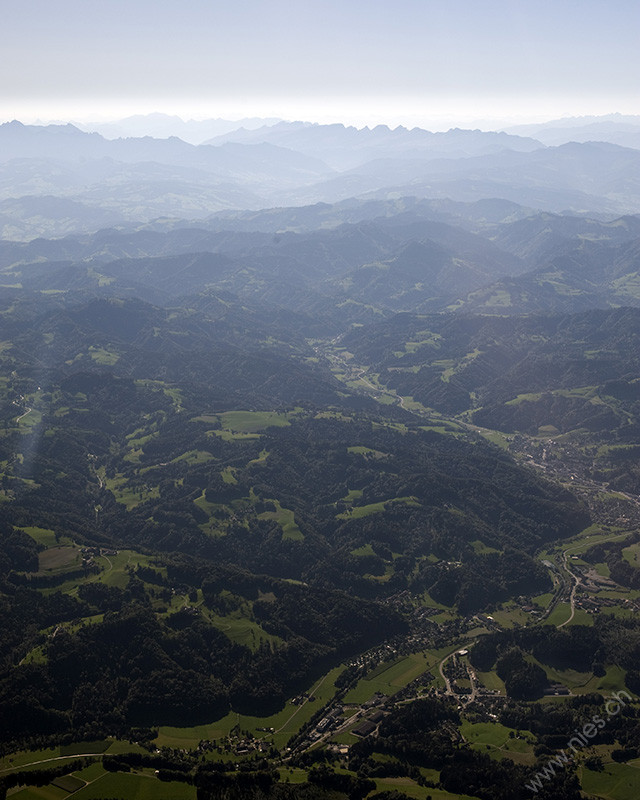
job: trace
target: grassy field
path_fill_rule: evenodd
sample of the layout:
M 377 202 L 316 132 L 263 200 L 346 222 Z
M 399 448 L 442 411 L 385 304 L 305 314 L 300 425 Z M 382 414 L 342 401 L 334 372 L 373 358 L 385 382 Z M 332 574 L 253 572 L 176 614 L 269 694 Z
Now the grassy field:
M 113 350 L 94 346 L 89 346 L 89 354 L 92 360 L 93 360 L 98 364 L 110 366 L 115 365 L 120 358 L 119 354 Z
M 19 413 L 18 417 L 20 417 L 18 424 L 18 427 L 24 431 L 22 432 L 28 432 L 41 423 L 42 419 L 42 413 L 35 408 L 31 408 L 30 411 L 22 416 Z
M 383 512 L 385 508 L 386 503 L 403 503 L 409 505 L 420 505 L 415 497 L 407 496 L 409 497 L 391 498 L 388 500 L 361 506 L 354 506 L 346 511 L 336 515 L 336 519 L 356 519 L 365 517 L 374 514 Z
M 337 411 L 320 411 L 315 414 L 313 418 L 316 419 L 331 419 L 338 420 L 344 422 L 352 422 L 353 418 L 342 413 Z
M 477 672 L 477 677 L 486 688 L 492 690 L 498 690 L 502 695 L 506 694 L 505 684 L 493 670 L 488 672 Z
M 539 393 L 525 393 L 519 395 L 515 398 L 505 403 L 506 406 L 519 405 L 523 402 L 527 401 L 530 402 L 534 402 L 538 400 L 543 396 Z
M 239 724 L 241 729 L 252 731 L 256 737 L 272 739 L 277 747 L 282 748 L 293 735 L 334 695 L 336 690 L 334 682 L 344 667 L 338 666 L 312 685 L 308 691 L 315 699 L 298 707 L 288 702 L 281 711 L 269 717 L 255 717 L 240 715 L 232 712 L 225 717 L 210 724 L 185 728 L 164 726 L 160 728 L 156 743 L 158 747 L 165 746 L 181 748 L 194 748 L 202 739 L 215 740 L 228 735 L 232 728 Z M 274 736 L 258 730 L 258 728 L 275 728 Z
M 607 613 L 619 618 L 633 619 L 637 617 L 637 611 L 633 608 L 625 608 L 617 606 L 615 607 L 607 608 Z
M 241 433 L 254 433 L 269 427 L 285 427 L 290 425 L 289 414 L 285 414 L 274 412 L 234 411 L 230 411 L 219 415 L 220 422 L 223 429 Z
M 207 433 L 216 436 L 227 442 L 250 439 L 259 439 L 261 434 L 255 433 L 234 432 L 230 430 L 221 429 L 223 430 L 213 430 Z
M 568 620 L 571 613 L 571 609 L 569 603 L 561 602 L 554 609 L 545 622 L 550 625 L 556 626 Z
M 502 551 L 487 545 L 482 541 L 478 539 L 471 542 L 475 552 L 478 554 L 483 554 L 498 553 Z
M 556 626 L 568 620 L 571 614 L 570 604 L 566 603 L 559 603 L 547 619 L 545 623 Z M 581 625 L 592 626 L 594 623 L 593 615 L 589 614 L 585 610 L 577 608 L 573 618 L 567 625 Z
M 63 572 L 67 570 L 80 565 L 81 559 L 79 549 L 73 546 L 55 546 L 41 552 L 38 557 L 39 563 L 39 573 Z
M 420 598 L 421 604 L 427 607 L 440 609 L 444 611 L 450 610 L 445 606 L 432 598 L 427 591 Z
M 33 762 L 56 758 L 60 755 L 60 749 L 57 747 L 31 751 L 22 751 L 5 756 L 0 759 L 0 774 L 18 768 L 23 768 Z
M 298 784 L 306 782 L 307 778 L 307 770 L 290 767 L 286 769 L 280 769 L 281 781 L 286 781 L 288 778 L 288 782 L 292 784 Z
M 567 686 L 573 691 L 577 691 L 588 685 L 593 677 L 592 671 L 582 672 L 570 669 L 565 670 L 555 669 L 547 665 L 540 664 L 545 671 L 552 682 L 559 683 Z
M 53 530 L 36 527 L 20 527 L 19 530 L 21 530 L 37 542 L 47 548 L 55 547 L 58 545 L 70 544 L 71 542 L 67 537 L 61 536 L 59 543 L 56 539 L 56 535 Z
M 107 478 L 105 482 L 106 488 L 113 493 L 116 501 L 124 505 L 128 511 L 149 499 L 159 498 L 159 486 L 145 486 L 133 488 L 128 485 L 127 477 L 121 475 L 117 475 L 113 478 Z
M 85 786 L 87 782 L 72 775 L 65 775 L 57 778 L 52 781 L 52 784 L 62 789 L 67 792 L 72 793 Z
M 264 464 L 267 460 L 270 454 L 268 450 L 264 449 L 260 451 L 260 452 L 257 458 L 252 459 L 247 462 L 247 466 L 258 464 Z
M 336 515 L 336 519 L 356 519 L 383 512 L 386 501 L 360 506 L 356 506 L 346 511 Z
M 113 740 L 106 751 L 107 754 L 114 755 L 131 752 L 136 753 L 143 753 L 147 752 L 137 744 L 127 741 L 117 740 Z
M 294 513 L 292 510 L 282 507 L 277 499 L 266 502 L 271 502 L 276 506 L 276 511 L 266 511 L 259 514 L 257 518 L 265 520 L 274 520 L 281 526 L 283 533 L 283 540 L 303 541 L 304 536 L 295 522 Z
M 371 545 L 372 544 L 366 544 L 358 548 L 351 550 L 351 555 L 358 556 L 375 556 L 375 553 Z
M 151 557 L 129 550 L 122 550 L 116 555 L 96 557 L 96 562 L 103 570 L 96 575 L 92 574 L 85 578 L 76 578 L 65 581 L 52 587 L 46 587 L 41 591 L 45 594 L 60 591 L 64 593 L 74 593 L 80 583 L 100 582 L 120 588 L 125 588 L 130 577 L 124 568 L 128 565 L 134 567 L 139 564 L 148 565 Z
M 67 765 L 72 769 L 78 758 L 85 755 L 94 755 L 97 759 L 104 753 L 110 754 L 136 752 L 145 752 L 137 745 L 127 741 L 111 740 L 105 740 L 96 742 L 78 742 L 72 745 L 38 750 L 16 752 L 5 756 L 0 761 L 0 777 L 4 774 L 15 770 L 30 771 L 56 766 Z M 86 775 L 97 776 L 104 772 L 100 761 L 97 761 L 76 774 L 86 781 L 93 780 Z
M 571 539 L 558 545 L 555 549 L 557 551 L 568 550 L 570 554 L 580 554 L 585 552 L 592 547 L 597 544 L 609 541 L 617 541 L 626 537 L 631 536 L 631 531 L 622 529 L 614 526 L 605 526 L 597 524 L 593 524 L 579 533 L 578 535 Z
M 28 787 L 21 789 L 10 795 L 11 799 L 22 800 L 62 800 L 70 795 L 66 791 L 56 786 L 50 784 L 42 787 Z
M 584 791 L 592 795 L 609 800 L 637 800 L 640 795 L 640 768 L 634 765 L 626 764 L 607 764 L 602 772 L 597 772 L 584 768 L 579 768 L 579 774 Z
M 88 753 L 103 753 L 108 751 L 115 742 L 114 740 L 100 740 L 98 741 L 90 741 L 76 742 L 71 745 L 60 745 L 60 755 L 65 756 L 76 756 Z M 130 749 L 124 752 L 131 752 Z
M 598 574 L 604 577 L 609 578 L 611 573 L 610 572 L 610 568 L 608 564 L 604 562 L 600 562 L 590 565 Z
M 625 683 L 626 671 L 620 667 L 616 666 L 611 666 L 606 669 L 605 675 L 600 677 L 594 676 L 583 688 L 585 693 L 592 692 L 602 692 L 607 693 L 621 690 L 625 688 Z M 576 689 L 576 693 L 580 693 Z
M 480 430 L 481 435 L 490 442 L 504 450 L 507 450 L 509 445 L 509 438 L 503 434 L 497 431 L 490 431 Z
M 452 794 L 443 790 L 430 788 L 421 786 L 411 779 L 407 777 L 375 779 L 376 785 L 376 792 L 389 791 L 397 791 L 417 800 L 426 800 L 430 797 L 434 800 L 477 800 L 467 795 Z
M 625 560 L 632 566 L 636 568 L 640 568 L 640 543 L 636 543 L 623 549 L 622 554 Z
M 374 449 L 363 446 L 347 446 L 347 452 L 351 454 L 356 454 L 365 456 L 365 457 L 377 459 L 382 458 L 387 458 L 389 454 Z
M 433 616 L 430 619 L 434 622 L 441 624 L 451 621 L 457 618 L 455 611 L 446 609 L 440 613 Z
M 222 631 L 235 643 L 248 647 L 255 652 L 263 642 L 267 642 L 277 645 L 284 644 L 283 640 L 279 637 L 266 632 L 256 623 L 246 617 L 242 617 L 239 612 L 233 612 L 230 616 L 222 617 L 211 614 L 207 615 L 213 624 Z
M 235 476 L 235 468 L 227 465 L 220 473 L 222 479 L 224 483 L 231 485 L 236 485 L 238 482 Z
M 541 607 L 546 609 L 550 604 L 553 599 L 554 595 L 552 592 L 549 592 L 544 594 L 536 596 L 532 598 L 533 602 Z
M 126 566 L 134 567 L 138 565 L 149 565 L 150 559 L 148 556 L 129 550 L 122 550 L 116 555 L 104 556 L 100 559 L 103 564 L 106 562 L 107 569 L 98 576 L 97 580 L 108 585 L 115 586 L 118 588 L 125 588 L 129 580 L 129 575 L 125 570 Z
M 353 744 L 358 741 L 361 741 L 360 737 L 354 735 L 348 732 L 343 732 L 331 737 L 330 741 L 339 744 L 344 744 L 349 745 Z
M 195 465 L 205 463 L 213 459 L 212 454 L 207 451 L 201 450 L 190 450 L 173 459 L 171 463 L 176 463 L 183 462 L 189 465 Z
M 202 530 L 210 535 L 223 535 L 226 530 L 226 526 L 223 521 L 217 520 L 214 516 L 215 512 L 227 508 L 222 504 L 212 503 L 207 500 L 203 489 L 202 495 L 193 501 L 195 504 L 209 516 L 209 521 L 198 526 Z
M 532 620 L 531 615 L 523 611 L 513 603 L 509 603 L 502 610 L 494 610 L 491 614 L 496 622 L 502 627 L 506 629 L 523 626 Z
M 75 800 L 99 800 L 110 797 L 125 797 L 129 800 L 196 800 L 196 788 L 185 783 L 177 782 L 161 782 L 151 775 L 144 774 L 106 773 L 72 795 Z
M 102 776 L 106 772 L 100 760 L 72 774 L 77 777 L 88 783 Z
M 533 752 L 535 738 L 531 733 L 520 734 L 520 738 L 516 738 L 517 732 L 498 723 L 474 723 L 464 720 L 459 728 L 466 741 L 475 749 L 488 752 L 492 757 L 509 758 L 519 763 L 528 764 L 534 764 L 536 759 Z
M 71 579 L 54 587 L 42 589 L 45 594 L 55 591 L 61 591 L 67 593 L 74 593 L 79 583 L 100 582 L 120 588 L 125 588 L 129 580 L 129 576 L 124 567 L 128 565 L 133 567 L 139 564 L 146 565 L 151 561 L 149 557 L 134 551 L 125 551 L 119 551 L 117 555 L 96 557 L 96 563 L 102 567 L 102 571 L 96 575 L 91 575 L 85 579 Z
M 430 671 L 434 676 L 437 672 L 437 665 L 442 657 L 452 651 L 454 646 L 441 651 L 429 651 L 425 654 L 421 653 L 416 653 L 401 657 L 390 662 L 385 662 L 381 664 L 366 677 L 359 681 L 357 685 L 347 693 L 344 699 L 345 703 L 361 704 L 369 699 L 377 692 L 388 695 L 392 695 L 424 673 Z

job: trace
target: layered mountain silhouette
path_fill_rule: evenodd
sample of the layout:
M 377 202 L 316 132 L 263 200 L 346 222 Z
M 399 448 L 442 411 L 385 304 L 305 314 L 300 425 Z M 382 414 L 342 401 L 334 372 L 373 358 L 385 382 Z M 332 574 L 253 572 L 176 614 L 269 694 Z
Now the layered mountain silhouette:
M 607 143 L 571 143 L 551 148 L 534 139 L 503 133 L 459 130 L 437 133 L 416 129 L 379 127 L 359 129 L 342 126 L 283 122 L 251 129 L 242 128 L 211 139 L 209 144 L 192 145 L 174 136 L 160 140 L 149 136 L 111 139 L 69 125 L 34 126 L 14 121 L 0 126 L 0 232 L 5 239 L 29 240 L 38 236 L 57 237 L 73 233 L 89 233 L 107 225 L 137 225 L 164 218 L 171 220 L 202 220 L 217 212 L 342 202 L 353 198 L 387 201 L 409 196 L 458 202 L 496 200 L 545 211 L 598 214 L 610 217 L 637 213 L 640 208 L 640 151 Z M 57 206 L 57 197 L 68 203 Z
M 184 297 L 228 293 L 252 303 L 265 303 L 271 307 L 322 315 L 333 324 L 370 320 L 383 313 L 444 311 L 513 314 L 550 311 L 566 312 L 640 304 L 640 216 L 629 215 L 606 221 L 584 216 L 556 215 L 498 200 L 469 203 L 404 198 L 391 201 L 355 201 L 249 212 L 221 212 L 197 223 L 162 221 L 138 228 L 108 228 L 93 234 L 24 242 L 0 241 L 0 285 L 7 291 L 92 292 L 107 296 L 137 296 L 155 304 L 170 305 Z M 70 217 L 76 212 L 72 201 L 58 205 L 53 198 L 40 198 L 38 202 Z

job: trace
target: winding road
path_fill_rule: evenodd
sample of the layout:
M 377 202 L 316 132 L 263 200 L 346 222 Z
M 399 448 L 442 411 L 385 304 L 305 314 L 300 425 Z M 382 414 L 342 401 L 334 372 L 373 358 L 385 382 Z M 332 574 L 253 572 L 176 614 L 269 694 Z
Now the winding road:
M 445 683 L 446 690 L 446 694 L 449 695 L 456 696 L 452 689 L 450 679 L 446 675 L 444 671 L 444 666 L 446 662 L 454 656 L 457 651 L 458 650 L 454 650 L 448 655 L 440 661 L 439 666 L 439 671 L 441 676 Z
M 569 550 L 565 550 L 563 553 L 563 568 L 568 573 L 571 578 L 573 583 L 570 594 L 569 599 L 571 611 L 569 618 L 564 622 L 555 626 L 559 629 L 570 623 L 573 619 L 575 615 L 575 599 L 577 588 L 581 582 L 581 578 L 570 570 L 568 564 L 568 554 Z
M 18 423 L 33 410 L 32 407 L 27 407 L 25 411 L 19 416 L 16 419 L 16 423 Z M 17 401 L 13 401 L 14 405 L 18 405 L 19 404 L 15 402 Z
M 460 642 L 457 647 L 440 661 L 438 666 L 439 672 L 445 684 L 446 690 L 446 694 L 455 698 L 460 704 L 468 705 L 475 701 L 478 691 L 477 679 L 474 671 L 470 664 L 467 664 L 467 671 L 469 678 L 471 690 L 469 694 L 457 694 L 452 687 L 451 682 L 445 673 L 444 668 L 447 661 L 460 652 L 460 649 L 468 649 L 474 644 L 476 640 L 468 642 Z
M 563 622 L 555 626 L 561 628 L 570 623 L 573 619 L 576 612 L 575 603 L 576 593 L 579 586 L 582 582 L 582 578 L 570 570 L 568 563 L 568 557 L 571 552 L 579 550 L 584 547 L 586 539 L 565 549 L 562 553 L 562 565 L 557 568 L 556 575 L 561 575 L 561 569 L 570 577 L 572 587 L 569 596 L 569 601 L 571 612 L 569 618 Z M 538 622 L 538 624 L 542 624 L 551 614 L 559 603 L 563 601 L 564 587 L 562 579 L 553 599 Z M 622 539 L 629 536 L 632 531 L 628 530 L 620 533 L 604 538 L 597 538 L 593 545 Z M 629 496 L 629 499 L 639 502 L 634 498 Z

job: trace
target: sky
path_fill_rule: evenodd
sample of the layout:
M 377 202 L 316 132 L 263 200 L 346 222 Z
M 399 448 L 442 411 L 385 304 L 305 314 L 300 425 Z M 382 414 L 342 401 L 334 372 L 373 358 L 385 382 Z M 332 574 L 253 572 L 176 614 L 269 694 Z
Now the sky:
M 633 0 L 341 0 L 71 0 L 0 0 L 0 121 L 109 120 L 139 113 L 162 112 L 195 119 L 258 116 L 326 122 L 339 121 L 360 126 L 384 123 L 440 129 L 482 121 L 525 122 L 591 114 L 640 114 L 640 2 Z

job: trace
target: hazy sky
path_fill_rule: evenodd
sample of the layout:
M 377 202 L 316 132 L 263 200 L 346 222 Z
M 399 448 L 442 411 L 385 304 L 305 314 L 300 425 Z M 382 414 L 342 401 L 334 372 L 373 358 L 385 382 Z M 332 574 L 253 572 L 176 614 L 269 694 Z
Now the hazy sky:
M 457 124 L 479 119 L 512 118 L 518 121 L 594 113 L 640 113 L 640 0 L 325 0 L 54 0 L 0 0 L 0 120 L 116 118 L 134 113 L 161 111 L 187 117 L 277 116 L 321 121 L 340 120 L 354 124 Z

